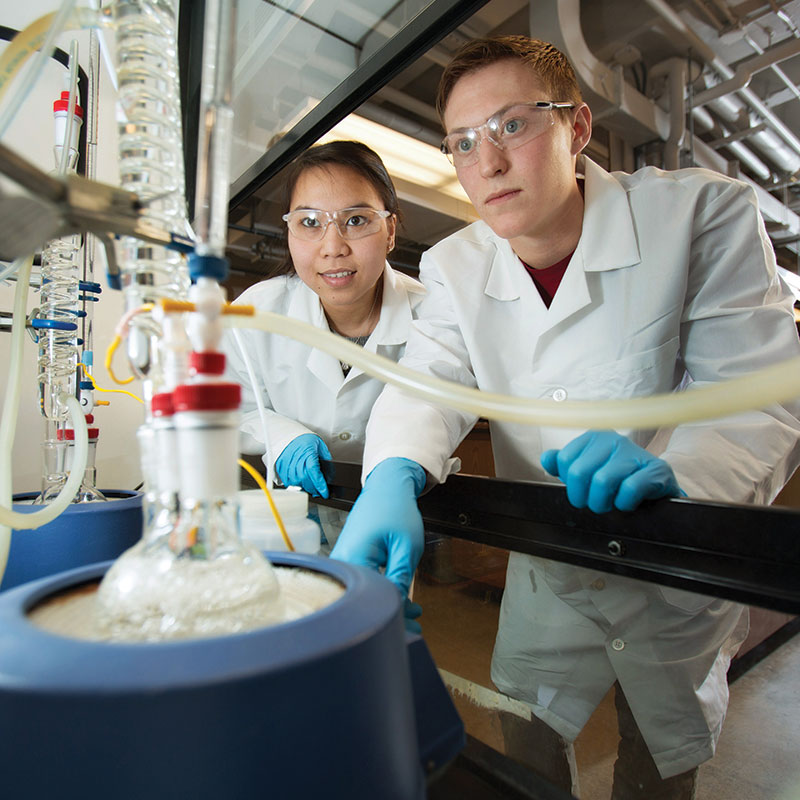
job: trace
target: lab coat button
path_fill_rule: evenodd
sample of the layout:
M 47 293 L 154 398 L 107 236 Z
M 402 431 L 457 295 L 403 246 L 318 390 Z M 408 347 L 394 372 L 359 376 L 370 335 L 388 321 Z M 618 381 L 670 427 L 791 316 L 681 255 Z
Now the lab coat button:
M 619 651 L 623 650 L 625 647 L 625 642 L 618 638 L 612 641 L 611 645 L 614 650 Z
M 351 438 L 351 434 L 350 433 L 345 431 L 339 434 L 339 439 L 343 441 L 347 441 Z
M 559 387 L 553 391 L 552 397 L 554 401 L 559 402 L 566 400 L 567 396 L 567 391 L 563 388 Z
M 591 584 L 592 588 L 598 591 L 605 589 L 605 582 L 602 578 L 598 578 Z

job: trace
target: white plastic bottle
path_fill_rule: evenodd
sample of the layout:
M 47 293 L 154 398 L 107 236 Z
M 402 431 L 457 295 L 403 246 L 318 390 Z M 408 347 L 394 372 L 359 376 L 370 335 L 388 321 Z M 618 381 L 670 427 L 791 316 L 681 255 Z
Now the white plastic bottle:
M 321 533 L 319 524 L 308 516 L 308 494 L 295 488 L 270 490 L 272 497 L 288 535 L 296 552 L 314 554 L 318 554 L 321 546 Z M 262 551 L 288 551 L 265 495 L 261 489 L 239 491 L 238 495 L 242 538 Z

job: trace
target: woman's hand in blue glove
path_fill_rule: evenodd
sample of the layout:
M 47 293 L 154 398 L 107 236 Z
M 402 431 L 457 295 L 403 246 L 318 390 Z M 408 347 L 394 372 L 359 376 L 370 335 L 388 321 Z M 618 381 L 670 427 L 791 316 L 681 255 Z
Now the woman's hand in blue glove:
M 413 602 L 406 598 L 404 602 L 404 606 L 403 610 L 404 616 L 404 625 L 407 632 L 417 634 L 422 634 L 422 629 L 420 624 L 417 620 L 422 615 L 422 607 L 418 604 Z
M 385 574 L 400 590 L 406 598 L 411 582 L 424 548 L 424 532 L 422 518 L 417 505 L 417 498 L 426 484 L 425 470 L 416 462 L 403 458 L 389 458 L 379 463 L 370 473 L 358 498 L 350 511 L 343 529 L 332 552 L 331 557 L 377 570 L 385 566 Z
M 551 474 L 561 479 L 566 485 L 568 499 L 573 506 L 580 508 L 588 507 L 596 513 L 604 513 L 616 508 L 623 511 L 632 511 L 644 500 L 683 495 L 671 468 L 665 461 L 656 457 L 627 438 L 613 431 L 587 431 L 559 450 L 548 450 L 541 455 L 542 466 Z
M 298 436 L 289 443 L 281 453 L 275 463 L 275 467 L 277 474 L 284 486 L 299 486 L 309 494 L 326 498 L 329 494 L 328 488 L 320 467 L 320 459 L 331 460 L 331 455 L 323 440 L 317 435 L 308 433 Z

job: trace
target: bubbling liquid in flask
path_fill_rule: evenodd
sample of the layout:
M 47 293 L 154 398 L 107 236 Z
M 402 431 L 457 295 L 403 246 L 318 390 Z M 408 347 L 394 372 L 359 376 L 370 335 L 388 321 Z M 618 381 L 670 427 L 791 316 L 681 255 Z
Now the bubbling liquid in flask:
M 101 634 L 113 640 L 132 641 L 151 641 L 229 635 L 281 622 L 285 617 L 284 606 L 273 570 L 259 551 L 245 547 L 208 559 L 196 559 L 189 556 L 178 556 L 163 543 L 148 546 L 141 542 L 117 560 L 102 582 L 98 595 L 99 608 L 98 627 Z
M 98 591 L 97 624 L 99 635 L 113 640 L 146 641 L 228 635 L 284 621 L 285 606 L 272 565 L 258 550 L 240 540 L 238 501 L 238 410 L 241 391 L 239 385 L 211 379 L 203 382 L 178 386 L 174 393 L 174 414 L 162 393 L 151 400 L 151 413 L 160 414 L 139 437 L 149 507 L 144 514 L 147 524 L 142 541 L 122 555 L 105 576 Z M 175 497 L 180 497 L 179 510 L 175 513 Z

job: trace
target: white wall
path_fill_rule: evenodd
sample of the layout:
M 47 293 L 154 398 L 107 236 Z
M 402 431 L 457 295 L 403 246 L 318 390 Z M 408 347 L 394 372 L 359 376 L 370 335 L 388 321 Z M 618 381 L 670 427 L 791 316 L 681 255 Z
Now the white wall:
M 104 395 L 97 393 L 97 398 L 110 400 L 111 406 L 96 408 L 94 416 L 101 433 L 97 451 L 98 485 L 101 489 L 132 489 L 141 481 L 135 431 L 143 419 L 143 406 L 124 395 Z M 2 142 L 49 172 L 54 167 L 52 102 L 59 97 L 66 68 L 51 60 L 33 93 L 27 100 Z M 44 436 L 44 423 L 37 406 L 37 346 L 26 334 L 22 380 L 22 398 L 13 453 L 13 488 L 15 492 L 39 490 L 40 486 L 40 444 Z M 95 379 L 102 388 L 124 388 L 141 395 L 139 381 L 123 387 L 112 384 L 103 365 L 105 352 L 123 308 L 121 293 L 108 288 L 105 277 L 105 264 L 101 262 L 96 265 L 94 279 L 104 286 L 100 302 L 94 304 L 94 327 Z M 116 154 L 115 105 L 114 91 L 104 67 L 100 79 L 97 180 L 117 184 Z M 57 9 L 59 3 L 52 0 L 27 0 L 23 3 L 2 3 L 0 23 L 20 30 L 42 15 Z M 68 53 L 72 38 L 78 39 L 80 64 L 88 72 L 89 32 L 73 32 L 62 37 L 57 44 Z M 7 374 L 10 357 L 10 333 L 0 333 L 0 372 Z M 12 311 L 15 284 L 0 285 L 0 310 Z M 129 374 L 121 348 L 115 360 L 115 370 L 119 376 Z M 31 289 L 28 300 L 28 310 L 38 306 L 39 294 Z M 4 403 L 7 378 L 0 378 L 0 406 Z M 15 90 L 12 85 L 4 100 Z M 7 44 L 0 40 L 0 48 Z

